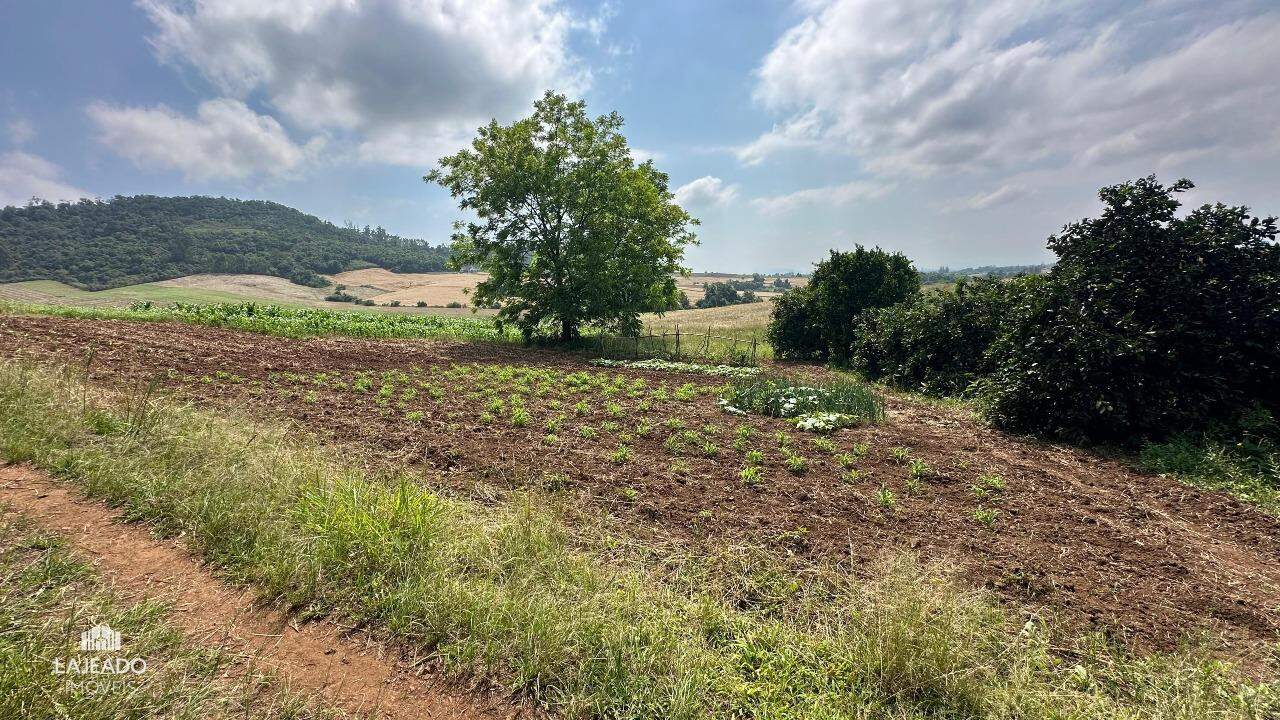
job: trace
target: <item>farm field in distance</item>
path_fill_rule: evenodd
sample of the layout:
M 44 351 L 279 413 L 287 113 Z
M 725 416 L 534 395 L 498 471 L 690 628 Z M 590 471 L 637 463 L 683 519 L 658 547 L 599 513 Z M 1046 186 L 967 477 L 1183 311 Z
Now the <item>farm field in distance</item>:
M 0 284 L 0 300 L 22 303 L 95 307 L 124 307 L 136 302 L 171 303 L 220 303 L 253 302 L 322 309 L 490 317 L 494 311 L 484 308 L 472 309 L 467 292 L 486 277 L 483 273 L 397 273 L 378 268 L 342 272 L 328 277 L 335 284 L 327 288 L 311 288 L 275 276 L 238 274 L 202 274 L 99 291 L 87 291 L 47 279 Z M 767 302 L 717 308 L 684 310 L 644 316 L 656 328 L 675 326 L 675 322 L 733 330 L 760 330 L 767 323 L 771 299 L 779 293 L 765 291 L 757 293 Z M 699 273 L 677 278 L 677 285 L 694 303 L 702 296 L 705 283 L 749 279 L 749 275 Z M 346 293 L 375 302 L 373 306 L 328 302 L 323 299 L 339 284 L 346 286 Z M 789 278 L 794 286 L 803 286 L 806 278 Z M 451 308 L 448 303 L 460 303 L 467 307 Z M 418 301 L 426 302 L 428 307 L 415 307 Z M 393 300 L 401 304 L 396 307 L 388 306 Z
M 799 571 L 832 563 L 866 569 L 888 548 L 904 549 L 931 560 L 953 562 L 967 581 L 996 593 L 1010 608 L 1028 608 L 1078 631 L 1101 631 L 1143 649 L 1173 649 L 1190 633 L 1204 632 L 1221 639 L 1216 651 L 1251 664 L 1280 631 L 1275 609 L 1280 603 L 1280 520 L 1221 494 L 1195 490 L 1168 478 L 1137 472 L 1121 462 L 1078 450 L 1009 437 L 951 409 L 890 395 L 884 423 L 844 429 L 826 437 L 800 432 L 784 419 L 727 414 L 716 403 L 725 378 L 687 373 L 595 367 L 582 356 L 490 344 L 333 338 L 297 340 L 173 323 L 139 323 L 9 315 L 0 317 L 0 345 L 8 358 L 43 363 L 85 364 L 94 384 L 127 392 L 157 381 L 161 392 L 208 407 L 273 418 L 374 463 L 415 468 L 424 483 L 458 497 L 492 502 L 515 491 L 546 492 L 565 498 L 578 522 L 658 548 L 712 549 L 729 545 L 760 546 Z M 818 380 L 832 371 L 810 367 L 805 371 Z

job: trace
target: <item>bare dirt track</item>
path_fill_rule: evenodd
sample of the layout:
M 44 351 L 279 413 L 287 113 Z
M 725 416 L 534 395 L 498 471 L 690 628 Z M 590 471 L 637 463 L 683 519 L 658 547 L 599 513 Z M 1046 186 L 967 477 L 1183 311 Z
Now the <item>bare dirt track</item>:
M 586 415 L 569 417 L 555 446 L 545 444 L 543 420 L 554 413 L 542 398 L 528 398 L 533 421 L 526 427 L 480 420 L 485 401 L 446 372 L 465 365 L 549 368 L 561 373 L 600 372 L 658 384 L 710 386 L 722 381 L 701 376 L 594 369 L 580 356 L 486 344 L 338 339 L 292 340 L 195 326 L 0 316 L 0 355 L 81 364 L 92 347 L 93 380 L 126 388 L 157 380 L 179 395 L 217 406 L 233 405 L 295 421 L 329 441 L 370 449 L 373 455 L 427 469 L 427 481 L 466 491 L 480 481 L 509 485 L 535 481 L 546 471 L 562 472 L 571 487 L 626 527 L 691 543 L 760 542 L 802 558 L 867 563 L 892 546 L 957 563 L 966 576 L 1022 606 L 1045 609 L 1078 627 L 1101 629 L 1144 647 L 1172 647 L 1191 631 L 1219 633 L 1233 655 L 1242 656 L 1275 641 L 1280 630 L 1280 521 L 1223 494 L 1200 491 L 1082 450 L 1013 438 L 953 411 L 889 397 L 883 425 L 843 430 L 831 438 L 843 450 L 865 443 L 857 481 L 844 481 L 835 459 L 808 446 L 811 438 L 769 418 L 733 418 L 721 412 L 708 392 L 684 402 L 653 401 L 654 433 L 627 437 L 634 455 L 623 465 L 609 461 L 619 433 L 586 440 L 575 431 L 583 425 L 633 424 L 641 417 L 635 401 L 619 398 L 625 416 L 605 413 L 606 399 L 594 398 Z M 292 387 L 281 374 L 352 379 L 354 372 L 419 369 L 424 383 L 447 391 L 436 400 L 423 391 L 409 402 L 380 406 L 364 394 L 327 385 Z M 734 424 L 751 427 L 755 444 L 767 451 L 778 432 L 788 432 L 810 462 L 807 474 L 788 474 L 776 452 L 766 455 L 764 482 L 749 488 L 739 477 L 743 457 L 729 448 Z M 686 428 L 720 425 L 717 453 L 672 452 L 663 419 L 678 419 Z M 904 447 L 932 468 L 921 489 L 904 488 L 907 469 L 891 455 L 892 448 Z M 978 500 L 970 487 L 981 474 L 998 474 L 1007 484 L 997 499 Z M 980 506 L 999 510 L 994 527 L 986 528 L 971 516 Z M 881 487 L 896 494 L 892 508 L 879 501 Z M 218 382 L 218 372 L 240 378 L 233 382 Z M 634 491 L 620 499 L 621 485 Z
M 42 473 L 15 466 L 0 466 L 0 505 L 8 506 L 39 526 L 70 541 L 74 549 L 105 575 L 116 591 L 131 600 L 154 598 L 172 603 L 171 621 L 191 639 L 205 646 L 217 646 L 240 658 L 242 664 L 272 671 L 296 691 L 311 693 L 352 717 L 391 720 L 433 718 L 456 720 L 485 720 L 516 716 L 516 710 L 495 701 L 484 701 L 448 690 L 429 676 L 419 676 L 376 645 L 345 634 L 335 625 L 320 623 L 298 626 L 283 614 L 257 607 L 250 592 L 232 589 L 221 583 L 176 544 L 155 539 L 144 527 L 123 523 L 104 505 L 80 498 Z

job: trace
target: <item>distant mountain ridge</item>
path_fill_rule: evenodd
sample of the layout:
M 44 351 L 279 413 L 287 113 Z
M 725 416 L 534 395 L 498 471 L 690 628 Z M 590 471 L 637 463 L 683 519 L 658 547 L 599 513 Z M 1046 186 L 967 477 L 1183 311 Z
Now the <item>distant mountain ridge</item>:
M 443 271 L 452 251 L 446 246 L 433 247 L 424 241 L 404 238 L 377 229 L 342 227 L 278 203 L 201 196 L 173 197 L 142 195 L 116 197 L 109 201 L 85 200 L 74 203 L 43 203 L 0 209 L 0 282 L 54 280 L 88 290 L 99 290 L 202 273 L 243 273 L 273 275 L 318 288 L 328 284 L 320 275 L 376 266 L 397 272 L 415 273 Z

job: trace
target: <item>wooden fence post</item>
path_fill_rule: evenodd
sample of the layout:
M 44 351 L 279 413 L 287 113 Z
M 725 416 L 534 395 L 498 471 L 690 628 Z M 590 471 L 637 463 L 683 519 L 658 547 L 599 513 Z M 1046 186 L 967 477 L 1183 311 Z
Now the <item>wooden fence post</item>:
M 679 323 L 676 323 L 674 332 L 675 336 L 675 340 L 674 344 L 675 348 L 675 360 L 678 361 L 680 360 L 680 328 Z

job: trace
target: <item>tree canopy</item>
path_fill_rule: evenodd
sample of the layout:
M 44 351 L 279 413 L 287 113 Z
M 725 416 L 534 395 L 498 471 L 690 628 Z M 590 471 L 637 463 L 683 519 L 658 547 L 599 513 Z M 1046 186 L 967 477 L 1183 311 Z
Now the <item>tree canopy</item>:
M 830 359 L 844 365 L 849 359 L 855 337 L 858 316 L 866 310 L 894 305 L 919 292 L 920 284 L 919 275 L 909 260 L 900 252 L 890 253 L 879 248 L 868 249 L 857 245 L 853 251 L 843 252 L 832 250 L 828 259 L 818 263 L 807 286 L 787 291 L 775 305 L 771 323 L 767 331 L 771 343 L 780 356 L 797 359 L 808 358 Z
M 687 271 L 680 266 L 684 247 L 697 242 L 690 228 L 698 222 L 673 201 L 666 174 L 658 171 L 650 160 L 636 165 L 621 129 L 624 121 L 616 112 L 590 119 L 584 103 L 550 92 L 534 104 L 533 115 L 505 126 L 494 121 L 481 129 L 469 148 L 442 159 L 424 179 L 444 186 L 476 220 L 457 224 L 453 246 L 456 266 L 473 265 L 487 271 L 490 277 L 475 288 L 474 304 L 500 303 L 499 322 L 513 322 L 527 337 L 550 330 L 563 339 L 576 338 L 584 324 L 594 324 L 628 334 L 639 332 L 639 313 L 664 310 L 679 304 L 673 273 Z
M 0 209 L 0 282 L 47 279 L 60 281 L 80 288 L 98 290 L 201 273 L 251 273 L 285 277 L 302 284 L 321 286 L 328 284 L 319 274 L 376 266 L 399 272 L 430 272 L 444 270 L 450 254 L 448 247 L 433 247 L 422 241 L 397 237 L 380 228 L 340 227 L 286 206 L 270 202 L 207 197 L 118 196 L 107 202 L 93 200 L 56 204 L 44 202 Z

